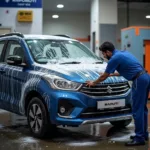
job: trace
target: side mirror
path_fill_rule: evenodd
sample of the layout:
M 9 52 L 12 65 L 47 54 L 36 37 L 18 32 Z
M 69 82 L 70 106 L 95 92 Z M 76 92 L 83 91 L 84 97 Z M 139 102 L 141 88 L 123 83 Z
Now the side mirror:
M 21 57 L 16 55 L 11 55 L 13 56 L 9 56 L 7 59 L 7 64 L 12 65 L 21 65 L 22 63 L 22 58 Z

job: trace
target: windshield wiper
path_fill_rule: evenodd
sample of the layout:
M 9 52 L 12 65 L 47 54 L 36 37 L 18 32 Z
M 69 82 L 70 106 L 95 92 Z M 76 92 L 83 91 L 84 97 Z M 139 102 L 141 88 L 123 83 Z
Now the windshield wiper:
M 104 62 L 101 61 L 97 61 L 99 62 L 95 62 L 92 64 L 102 64 Z
M 68 62 L 60 63 L 61 64 L 80 64 L 82 62 L 70 61 L 72 62 Z

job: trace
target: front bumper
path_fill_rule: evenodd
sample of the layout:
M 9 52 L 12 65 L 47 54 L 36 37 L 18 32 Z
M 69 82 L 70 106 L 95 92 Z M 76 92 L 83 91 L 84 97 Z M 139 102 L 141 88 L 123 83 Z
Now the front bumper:
M 119 116 L 106 118 L 96 119 L 90 120 L 86 120 L 82 122 L 82 125 L 89 124 L 100 123 L 107 122 L 116 121 L 127 120 L 132 119 L 132 115 L 130 114 L 123 116 Z
M 100 123 L 109 121 L 126 120 L 131 119 L 132 117 L 131 111 L 121 112 L 123 113 L 115 112 L 115 114 L 111 113 L 106 115 L 101 114 L 100 116 L 99 112 L 95 112 L 97 113 L 96 115 L 88 116 L 88 114 L 89 113 L 85 111 L 89 108 L 96 108 L 97 106 L 97 102 L 99 101 L 110 100 L 125 99 L 125 104 L 126 106 L 131 104 L 131 90 L 128 91 L 128 92 L 121 96 L 105 97 L 91 97 L 85 94 L 78 92 L 68 91 L 56 90 L 52 90 L 54 91 L 49 91 L 49 93 L 46 93 L 49 95 L 50 99 L 50 104 L 48 110 L 49 108 L 50 117 L 52 124 L 61 125 L 74 126 L 78 126 L 84 124 Z M 58 113 L 59 107 L 59 102 L 63 100 L 67 101 L 70 103 L 74 106 L 73 110 L 71 111 L 69 115 L 65 116 Z M 84 113 L 86 112 L 87 114 L 86 113 L 87 116 L 85 117 L 81 116 L 86 114 Z M 109 110 L 112 112 L 113 112 L 113 110 Z
M 92 118 L 84 119 L 79 118 L 75 119 L 70 119 L 57 117 L 56 119 L 57 121 L 57 125 L 76 126 L 89 124 L 100 123 L 115 121 L 127 120 L 132 119 L 132 115 L 130 114 L 126 114 L 122 115 L 114 116 L 106 117 L 98 118 L 90 119 Z

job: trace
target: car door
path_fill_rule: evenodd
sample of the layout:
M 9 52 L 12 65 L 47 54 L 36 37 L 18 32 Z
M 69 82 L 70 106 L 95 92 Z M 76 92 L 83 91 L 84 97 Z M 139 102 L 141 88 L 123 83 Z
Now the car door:
M 3 107 L 4 109 L 12 112 L 20 114 L 19 113 L 19 102 L 21 98 L 22 91 L 22 87 L 25 82 L 27 74 L 26 69 L 22 66 L 11 65 L 7 64 L 7 58 L 10 56 L 16 55 L 21 57 L 24 63 L 25 61 L 25 52 L 22 46 L 19 42 L 20 41 L 15 40 L 13 41 L 9 41 L 7 45 L 6 51 L 4 57 L 4 62 L 3 71 L 4 71 L 2 84 L 3 86 Z
M 2 104 L 3 98 L 3 89 L 4 87 L 2 83 L 3 83 L 4 77 L 4 72 L 5 74 L 4 69 L 4 65 L 2 61 L 2 55 L 4 51 L 4 49 L 6 46 L 7 41 L 3 40 L 1 41 L 0 42 L 0 108 L 3 108 L 3 102 Z

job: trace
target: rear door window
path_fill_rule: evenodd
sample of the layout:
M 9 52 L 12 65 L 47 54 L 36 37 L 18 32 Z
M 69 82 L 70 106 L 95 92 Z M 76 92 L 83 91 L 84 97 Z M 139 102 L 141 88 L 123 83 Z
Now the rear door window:
M 0 41 L 0 63 L 2 60 L 2 53 L 5 45 L 5 41 Z

